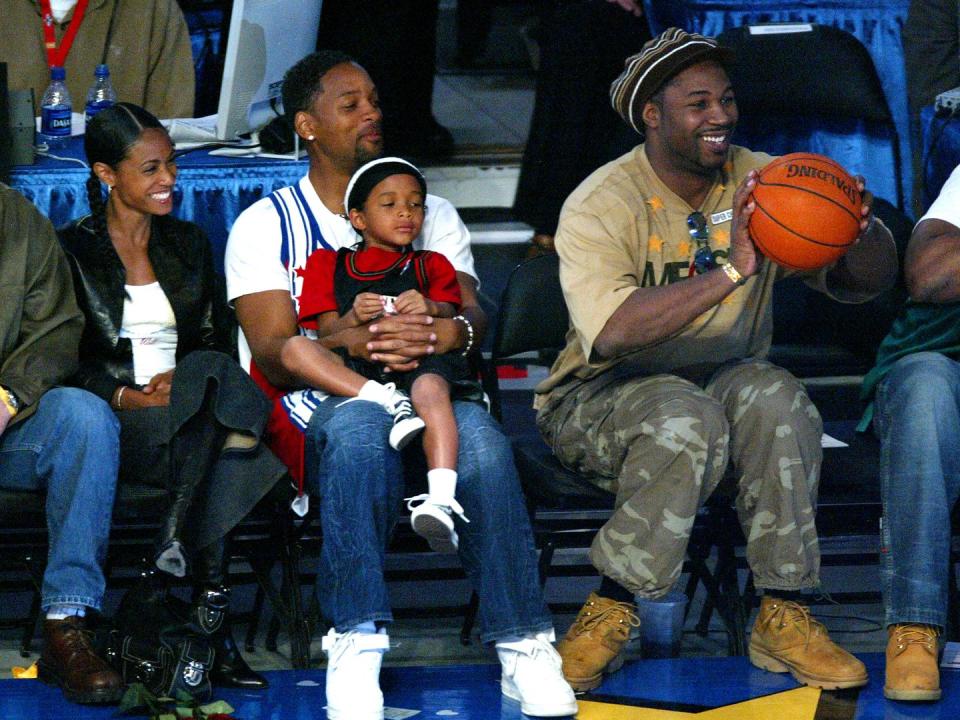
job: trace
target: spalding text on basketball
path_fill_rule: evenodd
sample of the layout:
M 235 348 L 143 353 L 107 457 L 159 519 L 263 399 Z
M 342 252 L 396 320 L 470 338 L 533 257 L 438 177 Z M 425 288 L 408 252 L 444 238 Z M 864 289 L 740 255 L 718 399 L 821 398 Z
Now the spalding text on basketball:
M 812 177 L 830 183 L 834 185 L 855 204 L 859 203 L 858 196 L 858 190 L 845 179 L 825 170 L 807 165 L 790 163 L 787 168 L 787 178 L 798 177 Z

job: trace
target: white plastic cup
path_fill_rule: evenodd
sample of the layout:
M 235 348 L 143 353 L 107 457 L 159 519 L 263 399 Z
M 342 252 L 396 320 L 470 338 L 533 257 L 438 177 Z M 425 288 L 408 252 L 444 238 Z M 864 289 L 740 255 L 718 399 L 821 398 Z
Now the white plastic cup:
M 655 600 L 636 597 L 636 603 L 641 624 L 640 630 L 642 654 L 645 658 L 670 658 L 679 656 L 683 637 L 684 615 L 687 603 L 686 594 L 673 589 L 667 595 Z

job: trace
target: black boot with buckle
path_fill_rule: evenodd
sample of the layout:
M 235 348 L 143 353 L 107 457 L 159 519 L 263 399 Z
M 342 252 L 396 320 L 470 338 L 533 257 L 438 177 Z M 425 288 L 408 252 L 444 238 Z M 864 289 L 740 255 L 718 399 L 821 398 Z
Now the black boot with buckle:
M 268 682 L 263 676 L 251 669 L 242 656 L 233 638 L 229 617 L 229 591 L 224 582 L 224 568 L 228 557 L 226 553 L 226 538 L 222 537 L 198 551 L 194 576 L 199 588 L 191 613 L 190 621 L 201 632 L 208 636 L 213 644 L 215 652 L 214 664 L 210 676 L 214 686 L 252 690 L 268 688 Z

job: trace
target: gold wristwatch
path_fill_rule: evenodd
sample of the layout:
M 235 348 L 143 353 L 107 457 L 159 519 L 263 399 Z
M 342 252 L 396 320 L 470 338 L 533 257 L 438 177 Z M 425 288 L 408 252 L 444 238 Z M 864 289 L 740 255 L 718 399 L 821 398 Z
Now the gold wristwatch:
M 4 386 L 0 385 L 0 403 L 4 404 L 12 417 L 16 415 L 21 410 L 21 404 L 19 399 L 13 391 Z
M 735 285 L 740 286 L 744 285 L 747 280 L 732 264 L 728 262 L 721 266 L 722 270 Z

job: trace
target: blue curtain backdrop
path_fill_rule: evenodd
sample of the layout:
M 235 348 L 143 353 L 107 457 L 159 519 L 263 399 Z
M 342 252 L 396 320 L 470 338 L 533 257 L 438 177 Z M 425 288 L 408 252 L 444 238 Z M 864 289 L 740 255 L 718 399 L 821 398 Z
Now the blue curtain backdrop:
M 305 161 L 210 156 L 206 151 L 196 151 L 178 158 L 178 177 L 174 192 L 174 215 L 198 224 L 207 232 L 220 270 L 229 230 L 239 213 L 257 200 L 282 187 L 295 183 L 306 174 L 309 164 Z M 38 157 L 36 165 L 14 167 L 10 184 L 30 199 L 57 227 L 89 212 L 85 184 L 91 172 L 79 163 L 70 163 Z M 63 157 L 83 158 L 82 137 L 73 137 L 67 145 L 56 152 Z

